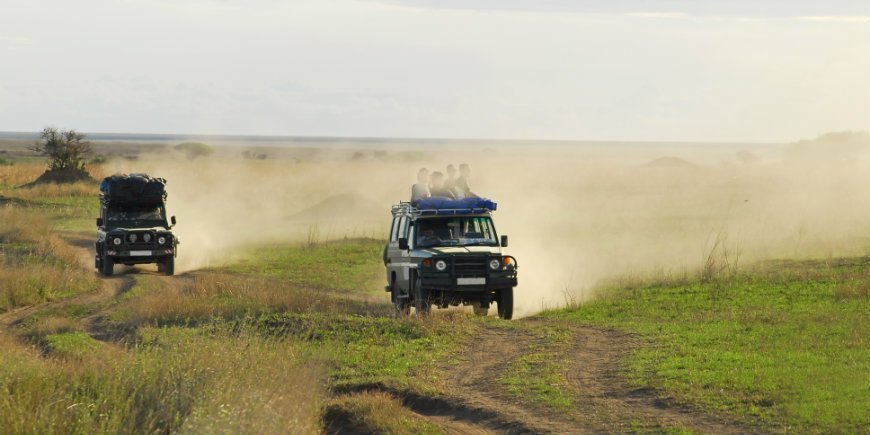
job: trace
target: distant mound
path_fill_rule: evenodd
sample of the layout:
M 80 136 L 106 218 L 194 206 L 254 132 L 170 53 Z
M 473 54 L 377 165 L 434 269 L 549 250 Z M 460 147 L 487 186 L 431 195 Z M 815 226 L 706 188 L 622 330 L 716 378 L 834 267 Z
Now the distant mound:
M 79 182 L 96 182 L 87 171 L 76 169 L 60 169 L 56 170 L 47 170 L 34 181 L 24 185 L 21 187 L 31 187 L 42 184 L 69 184 Z
M 870 132 L 864 131 L 846 131 L 842 132 L 827 133 L 811 140 L 804 140 L 789 145 L 784 152 L 784 159 L 788 162 L 798 162 L 816 164 L 825 162 L 834 163 L 841 163 L 852 162 L 870 157 Z
M 381 215 L 386 216 L 389 210 L 385 208 L 374 200 L 352 193 L 346 193 L 332 196 L 296 214 L 287 217 L 288 220 L 300 222 L 311 222 L 337 220 L 347 220 L 354 219 L 369 220 L 376 216 Z
M 698 166 L 686 160 L 676 157 L 669 157 L 662 157 L 651 161 L 643 165 L 644 167 L 657 168 L 694 168 Z

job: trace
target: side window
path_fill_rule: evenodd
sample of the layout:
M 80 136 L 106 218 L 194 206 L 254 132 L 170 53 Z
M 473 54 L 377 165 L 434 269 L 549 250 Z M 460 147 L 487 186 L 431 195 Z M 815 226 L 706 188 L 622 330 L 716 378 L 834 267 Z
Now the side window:
M 398 237 L 398 233 L 397 229 L 399 224 L 400 219 L 396 217 L 393 218 L 393 219 L 390 236 L 390 241 L 393 242 L 397 241 Z
M 407 217 L 403 216 L 400 221 L 399 228 L 399 236 L 397 237 L 402 238 L 407 237 L 408 224 L 408 220 Z
M 416 239 L 415 232 L 416 225 L 412 223 L 410 226 L 408 237 L 410 247 L 415 247 L 416 243 L 415 242 Z

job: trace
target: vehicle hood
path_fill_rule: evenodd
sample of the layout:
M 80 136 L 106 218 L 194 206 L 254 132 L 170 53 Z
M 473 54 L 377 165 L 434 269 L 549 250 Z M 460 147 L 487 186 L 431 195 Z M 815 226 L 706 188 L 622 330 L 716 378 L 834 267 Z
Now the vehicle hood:
M 467 247 L 437 247 L 420 249 L 420 251 L 434 256 L 445 255 L 457 255 L 480 254 L 487 254 L 496 255 L 501 254 L 500 247 L 492 246 L 469 246 Z
M 171 233 L 171 230 L 167 229 L 163 227 L 148 227 L 140 228 L 135 227 L 131 228 L 113 228 L 107 231 L 107 233 L 121 233 L 133 231 L 152 231 L 160 233 Z

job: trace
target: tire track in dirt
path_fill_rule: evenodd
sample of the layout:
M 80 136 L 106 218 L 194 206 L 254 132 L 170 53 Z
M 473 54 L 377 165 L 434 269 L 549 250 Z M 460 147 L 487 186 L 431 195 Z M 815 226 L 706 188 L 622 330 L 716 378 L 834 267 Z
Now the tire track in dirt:
M 565 377 L 575 397 L 576 412 L 583 414 L 594 427 L 601 428 L 606 432 L 623 432 L 640 429 L 646 431 L 661 431 L 668 428 L 682 428 L 701 433 L 732 434 L 758 433 L 757 429 L 721 419 L 690 407 L 677 404 L 673 400 L 659 396 L 654 390 L 632 388 L 621 375 L 621 363 L 638 344 L 631 335 L 616 331 L 587 327 L 574 327 L 573 344 L 564 358 L 569 364 Z M 642 427 L 631 427 L 638 424 Z
M 683 429 L 701 433 L 760 433 L 759 429 L 719 418 L 661 397 L 653 390 L 631 388 L 620 372 L 621 362 L 640 344 L 630 335 L 616 331 L 558 323 L 543 319 L 534 318 L 520 321 L 527 325 L 541 325 L 571 329 L 571 342 L 559 349 L 558 359 L 566 363 L 564 378 L 573 403 L 570 409 L 559 411 L 536 404 L 508 392 L 499 379 L 511 363 L 521 357 L 553 345 L 535 334 L 533 330 L 523 327 L 501 328 L 483 327 L 459 356 L 460 362 L 440 367 L 446 373 L 442 390 L 447 395 L 434 397 L 394 389 L 381 385 L 363 386 L 360 390 L 385 391 L 400 399 L 406 408 L 438 425 L 447 433 L 478 434 L 500 433 L 514 434 L 537 433 L 595 433 L 662 432 L 672 429 Z M 329 433 L 348 433 L 347 428 Z
M 100 288 L 95 291 L 79 294 L 63 299 L 17 308 L 0 314 L 0 329 L 7 330 L 14 328 L 29 317 L 48 310 L 53 310 L 71 306 L 95 306 L 115 298 L 129 290 L 135 285 L 135 279 L 129 274 L 121 274 L 110 277 L 102 277 L 94 270 L 95 275 L 100 278 Z M 60 233 L 61 238 L 72 247 L 78 251 L 79 262 L 84 269 L 93 269 L 93 260 L 95 252 L 92 240 L 79 233 Z M 78 320 L 79 327 L 93 337 L 105 344 L 110 344 L 102 336 L 99 330 L 93 327 L 91 320 L 94 315 Z

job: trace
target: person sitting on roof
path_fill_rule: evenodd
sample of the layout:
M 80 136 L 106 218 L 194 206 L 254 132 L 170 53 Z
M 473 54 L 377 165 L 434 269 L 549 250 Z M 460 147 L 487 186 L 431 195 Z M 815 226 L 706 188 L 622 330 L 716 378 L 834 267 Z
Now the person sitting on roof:
M 431 174 L 430 179 L 430 184 L 429 189 L 432 197 L 442 197 L 450 199 L 455 199 L 455 194 L 444 186 L 444 175 L 440 172 L 436 171 Z
M 431 196 L 429 189 L 428 182 L 429 176 L 429 172 L 426 168 L 422 168 L 418 171 L 417 178 L 417 183 L 412 186 L 411 195 L 411 202 L 416 202 Z
M 455 197 L 458 199 L 471 198 L 479 198 L 479 196 L 472 192 L 469 186 L 468 182 L 471 172 L 469 165 L 464 163 L 459 166 L 460 177 L 455 180 L 455 185 L 454 190 L 456 193 Z
M 456 176 L 457 170 L 453 164 L 448 164 L 446 168 L 447 178 L 445 182 L 445 188 L 449 190 L 454 193 L 454 196 L 456 196 L 455 188 L 456 182 Z

